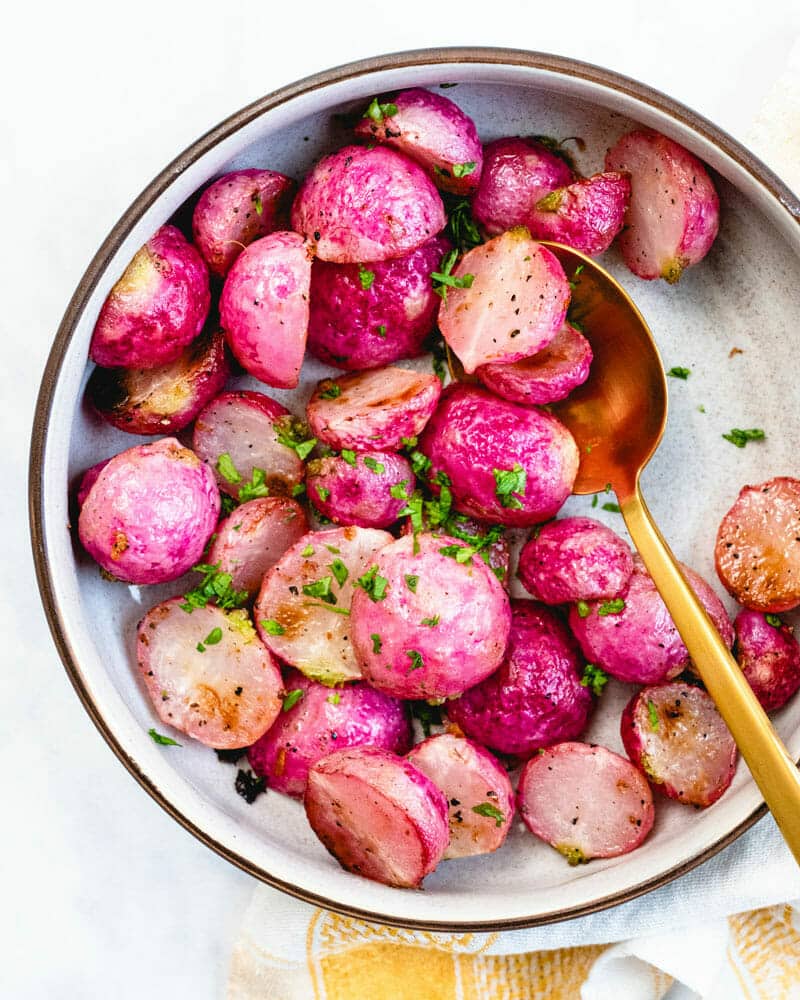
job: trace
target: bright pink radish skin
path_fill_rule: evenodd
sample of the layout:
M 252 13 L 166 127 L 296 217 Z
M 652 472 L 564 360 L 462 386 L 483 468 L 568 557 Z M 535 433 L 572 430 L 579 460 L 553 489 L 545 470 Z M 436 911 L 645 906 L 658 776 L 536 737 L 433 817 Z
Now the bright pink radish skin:
M 595 703 L 589 688 L 581 684 L 584 661 L 572 636 L 559 617 L 550 609 L 526 600 L 516 600 L 511 603 L 512 614 L 511 630 L 504 660 L 498 671 L 447 705 L 448 718 L 460 727 L 466 735 L 499 752 L 526 758 L 542 747 L 579 736 L 585 728 Z
M 194 210 L 192 224 L 194 241 L 212 273 L 223 278 L 243 249 L 255 240 L 276 231 L 288 229 L 289 211 L 297 186 L 291 178 L 271 170 L 245 169 L 227 173 L 212 183 L 201 195 Z
M 625 214 L 629 202 L 631 186 L 627 175 L 616 172 L 605 172 L 576 182 L 566 187 L 557 189 L 536 202 L 525 221 L 534 238 L 555 241 L 572 247 L 590 256 L 597 256 L 606 251 L 622 228 Z
M 299 424 L 284 406 L 264 394 L 247 391 L 233 391 L 220 394 L 201 411 L 194 426 L 193 449 L 215 473 L 219 489 L 237 499 L 243 485 L 253 481 L 254 469 L 261 469 L 265 474 L 265 484 L 271 495 L 287 495 L 303 481 L 304 465 L 296 451 L 279 440 L 279 436 L 290 434 Z M 219 460 L 226 453 L 230 458 L 233 470 L 224 465 L 227 475 L 220 471 Z
M 363 676 L 371 685 L 396 697 L 416 699 L 446 698 L 459 694 L 491 674 L 502 661 L 510 625 L 509 601 L 502 584 L 477 555 L 460 564 L 454 557 L 465 549 L 464 544 L 443 535 L 420 534 L 401 538 L 379 550 L 370 566 L 371 578 L 366 581 L 369 589 L 358 588 L 353 595 L 349 633 Z
M 518 575 L 527 591 L 536 599 L 550 606 L 578 601 L 600 600 L 614 598 L 624 590 L 633 572 L 633 558 L 628 544 L 608 527 L 591 518 L 573 517 L 552 521 L 544 525 L 527 543 L 520 553 Z
M 79 509 L 82 507 L 92 487 L 97 480 L 102 470 L 108 463 L 111 459 L 106 459 L 92 466 L 84 472 L 79 482 L 76 494 L 76 501 Z
M 416 249 L 443 229 L 446 221 L 443 204 L 435 187 L 418 164 L 393 150 L 380 146 L 372 147 L 346 146 L 320 160 L 306 176 L 294 202 L 291 215 L 292 228 L 314 244 L 319 259 L 344 264 L 355 264 L 399 257 Z
M 282 388 L 297 387 L 305 350 L 309 316 L 309 294 L 313 248 L 296 233 L 275 232 L 252 243 L 236 260 L 228 273 L 220 300 L 220 318 L 233 354 L 249 374 L 271 386 Z
M 627 754 L 655 786 L 667 796 L 683 803 L 704 807 L 716 801 L 730 785 L 735 772 L 737 757 L 737 748 L 711 697 L 702 689 L 688 685 L 674 683 L 646 687 L 633 696 L 624 710 L 621 722 L 621 735 Z
M 702 162 L 679 144 L 652 130 L 636 130 L 622 137 L 606 154 L 606 170 L 626 172 L 630 176 L 631 198 L 619 244 L 626 264 L 635 275 L 648 280 L 661 277 L 671 284 L 677 282 L 685 269 L 703 259 L 712 246 L 719 228 L 719 200 L 713 184 Z
M 408 460 L 396 453 L 375 451 L 361 452 L 346 451 L 344 455 L 327 457 L 309 462 L 306 481 L 308 498 L 323 515 L 338 524 L 377 528 L 387 528 L 396 521 L 415 488 L 415 478 Z
M 455 510 L 481 519 L 510 526 L 527 527 L 554 517 L 572 491 L 579 464 L 578 450 L 572 435 L 558 419 L 544 411 L 498 399 L 485 390 L 471 385 L 459 384 L 448 387 L 419 442 L 419 447 L 432 461 L 430 476 L 435 483 L 436 474 L 443 473 L 450 479 Z M 509 488 L 503 479 L 503 472 L 515 473 L 510 492 L 498 492 Z
M 474 123 L 457 105 L 443 96 L 421 88 L 414 88 L 400 92 L 381 103 L 374 101 L 355 128 L 355 134 L 360 138 L 391 147 L 405 154 L 420 164 L 439 188 L 457 195 L 469 195 L 478 185 L 482 168 L 483 152 Z
M 449 841 L 448 809 L 444 795 L 425 775 L 406 760 L 376 747 L 358 747 L 334 752 L 316 763 L 309 772 L 304 801 L 309 824 L 326 848 L 347 871 L 396 887 L 419 888 L 423 878 L 434 870 L 443 856 Z
M 196 339 L 186 347 L 177 359 L 163 366 L 143 369 L 95 368 L 87 386 L 87 393 L 95 409 L 112 425 L 126 432 L 143 435 L 172 434 L 184 429 L 214 396 L 222 390 L 230 371 L 223 333 L 217 332 Z
M 484 146 L 484 161 L 480 184 L 472 205 L 473 215 L 489 235 L 497 235 L 519 225 L 525 225 L 532 206 L 550 192 L 571 184 L 575 178 L 569 166 L 540 142 L 519 137 L 499 139 Z
M 402 703 L 363 684 L 353 684 L 334 690 L 311 680 L 294 669 L 285 674 L 286 706 L 272 726 L 248 751 L 248 761 L 256 774 L 267 776 L 269 788 L 294 797 L 302 797 L 306 787 L 309 768 L 332 751 L 357 746 L 374 746 L 398 754 L 404 754 L 410 746 L 412 734 L 408 715 Z
M 167 225 L 161 227 L 135 255 L 103 304 L 93 332 L 89 355 L 92 360 L 103 367 L 152 368 L 174 361 L 185 347 L 201 332 L 211 304 L 208 271 L 200 254 L 175 227 Z
M 220 496 L 212 474 L 193 452 L 185 448 L 174 438 L 165 438 L 153 443 L 132 447 L 115 456 L 103 466 L 85 498 L 79 516 L 79 534 L 82 544 L 99 565 L 117 579 L 136 584 L 162 583 L 178 578 L 200 559 L 219 516 Z
M 560 263 L 553 253 L 533 240 L 526 229 L 518 227 L 470 250 L 451 272 L 457 278 L 472 277 L 464 287 L 449 287 L 439 309 L 438 322 L 443 336 L 468 373 L 474 372 L 478 366 L 493 362 L 512 362 L 536 353 L 552 342 L 563 325 L 570 296 L 570 288 Z
M 309 524 L 305 512 L 296 501 L 285 497 L 262 497 L 245 502 L 218 524 L 213 541 L 205 561 L 219 566 L 220 572 L 230 573 L 234 590 L 246 590 L 251 597 L 258 592 L 264 575 L 296 541 L 308 532 Z
M 772 615 L 766 616 L 758 612 L 744 609 L 738 614 L 734 622 L 736 638 L 735 653 L 746 679 L 766 711 L 774 711 L 783 706 L 800 687 L 800 647 L 791 627 Z
M 403 439 L 414 437 L 422 431 L 435 409 L 441 393 L 441 381 L 435 376 L 392 366 L 320 381 L 308 404 L 307 418 L 314 435 L 326 444 L 336 449 L 396 451 L 403 447 Z
M 268 651 L 259 640 L 245 611 L 226 612 L 211 604 L 188 613 L 182 607 L 184 598 L 176 597 L 157 605 L 148 612 L 138 626 L 137 652 L 139 669 L 156 713 L 162 721 L 208 746 L 223 749 L 246 747 L 256 741 L 273 723 L 280 712 L 283 683 L 280 672 Z
M 446 733 L 430 738 L 415 746 L 406 758 L 444 792 L 449 808 L 450 842 L 443 858 L 448 859 L 490 853 L 502 846 L 511 827 L 515 809 L 513 789 L 507 773 L 494 757 L 477 743 Z
M 387 532 L 349 526 L 342 528 L 309 532 L 289 549 L 265 576 L 255 606 L 254 617 L 261 637 L 274 654 L 312 679 L 330 685 L 361 678 L 361 672 L 351 643 L 352 629 L 350 610 L 356 582 L 368 569 L 381 549 L 394 540 Z
M 356 371 L 377 367 L 424 353 L 424 341 L 433 331 L 440 299 L 434 290 L 430 275 L 438 269 L 443 255 L 451 249 L 451 244 L 443 236 L 437 236 L 405 255 L 386 261 L 363 264 L 337 264 L 316 260 L 312 267 L 308 350 L 321 360 L 338 368 Z
M 577 330 L 566 321 L 560 331 L 547 347 L 529 357 L 510 363 L 492 363 L 479 366 L 475 373 L 482 383 L 494 394 L 510 401 L 531 405 L 544 405 L 565 398 L 576 388 L 587 380 L 593 356 L 589 341 Z
M 520 777 L 517 800 L 520 815 L 530 831 L 560 852 L 572 866 L 584 863 L 593 858 L 611 858 L 628 853 L 641 845 L 652 828 L 655 814 L 651 790 L 641 773 L 628 761 L 603 746 L 567 742 L 549 748 L 528 761 Z
M 571 607 L 569 614 L 569 623 L 587 659 L 621 681 L 643 684 L 653 684 L 672 679 L 689 666 L 689 654 L 654 584 L 639 557 L 634 555 L 634 569 L 627 586 L 613 602 L 597 601 L 588 602 L 588 608 Z M 721 601 L 706 581 L 686 566 L 681 564 L 689 582 L 729 648 L 733 645 L 733 629 Z

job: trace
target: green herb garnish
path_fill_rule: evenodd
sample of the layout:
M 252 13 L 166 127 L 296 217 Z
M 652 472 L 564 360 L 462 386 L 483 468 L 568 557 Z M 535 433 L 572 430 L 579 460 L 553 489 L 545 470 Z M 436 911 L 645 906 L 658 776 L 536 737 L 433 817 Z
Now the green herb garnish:
M 386 337 L 387 329 L 385 324 L 381 324 L 376 328 L 376 332 L 379 337 L 384 338 Z
M 309 558 L 315 554 L 315 549 L 313 545 L 309 544 L 301 551 L 301 556 L 306 559 Z
M 239 490 L 239 501 L 244 502 L 258 498 L 269 496 L 269 490 L 266 484 L 266 474 L 265 470 L 253 467 L 252 476 L 250 481 L 243 484 Z
M 480 232 L 472 216 L 470 202 L 466 199 L 460 199 L 453 204 L 448 213 L 448 235 L 454 245 L 464 252 L 475 247 L 483 242 Z
M 767 613 L 765 616 L 766 623 L 775 628 L 780 628 L 783 624 L 782 620 L 779 616 L 772 614 Z
M 477 814 L 488 818 L 495 819 L 497 827 L 501 827 L 505 819 L 504 815 L 494 804 L 486 802 L 472 807 L 472 811 Z
M 348 464 L 353 467 L 355 467 L 357 463 L 357 459 L 355 451 L 348 449 L 342 449 L 341 454 L 341 458 Z
M 438 553 L 455 559 L 457 563 L 464 565 L 465 564 L 471 563 L 472 556 L 476 553 L 476 548 L 469 546 L 470 547 L 452 545 L 440 548 Z
M 326 699 L 327 702 L 334 705 L 338 705 L 341 699 L 339 692 L 332 692 Z
M 330 497 L 331 491 L 329 488 L 321 486 L 315 484 L 315 488 L 319 499 L 324 502 Z
M 682 380 L 687 380 L 691 373 L 691 369 L 684 367 L 674 366 L 665 373 L 669 377 L 676 378 Z
M 438 614 L 432 617 L 422 619 L 420 624 L 427 627 L 434 627 L 438 625 L 440 620 L 440 616 Z
M 149 728 L 148 733 L 154 743 L 163 746 L 183 746 L 173 739 L 167 736 L 165 736 L 157 732 L 154 728 Z
M 206 646 L 219 644 L 223 636 L 222 629 L 219 627 L 215 627 L 206 637 L 203 642 Z
M 424 662 L 420 653 L 416 650 L 406 650 L 405 655 L 410 659 L 411 663 L 408 670 L 409 673 L 416 670 L 423 668 Z
M 303 698 L 305 692 L 301 689 L 294 689 L 288 692 L 287 692 L 283 700 L 282 711 L 287 712 Z
M 382 474 L 385 469 L 385 465 L 372 457 L 367 455 L 363 460 L 365 466 L 371 471 L 376 474 Z
M 625 601 L 621 598 L 618 598 L 601 603 L 598 609 L 598 616 L 604 616 L 620 614 L 626 607 Z
M 359 264 L 359 278 L 362 289 L 366 291 L 370 289 L 374 281 L 376 276 L 375 272 L 369 270 L 363 267 L 363 265 Z
M 309 436 L 308 427 L 301 421 L 296 418 L 289 416 L 280 418 L 274 425 L 277 437 L 279 443 L 294 450 L 301 460 L 305 460 L 317 443 L 317 439 Z M 327 386 L 325 382 L 321 384 L 326 387 L 321 390 L 326 392 Z
M 517 462 L 512 470 L 493 469 L 493 475 L 495 479 L 495 493 L 503 508 L 520 509 L 523 505 L 519 497 L 513 494 L 523 495 L 525 491 L 527 474 Z
M 349 572 L 342 560 L 336 558 L 329 566 L 340 588 L 342 587 L 348 578 Z
M 431 737 L 431 726 L 441 724 L 442 720 L 441 713 L 441 709 L 439 705 L 433 705 L 428 702 L 415 700 L 407 702 L 412 716 L 419 720 L 425 737 Z
M 582 678 L 580 682 L 581 686 L 591 688 L 592 692 L 595 696 L 599 697 L 608 681 L 608 676 L 606 672 L 594 664 L 588 663 L 585 666 Z
M 302 593 L 307 596 L 319 599 L 327 604 L 334 605 L 337 603 L 336 597 L 331 591 L 333 576 L 326 576 L 310 584 L 306 584 L 302 586 Z
M 451 287 L 459 289 L 470 288 L 474 280 L 474 275 L 470 274 L 455 277 L 451 273 L 458 257 L 458 249 L 453 249 L 444 256 L 440 264 L 440 270 L 430 273 L 435 293 L 441 297 L 446 304 L 447 300 L 447 288 Z
M 591 607 L 587 602 L 583 600 L 579 600 L 576 604 L 576 608 L 578 615 L 581 619 L 585 619 L 590 615 L 591 611 Z
M 395 484 L 390 487 L 390 495 L 395 499 L 408 500 L 409 496 L 407 490 L 408 480 L 404 480 Z
M 617 503 L 613 502 L 607 502 L 602 505 L 602 510 L 609 512 L 620 513 L 621 511 L 620 507 Z
M 378 574 L 378 565 L 373 565 L 369 570 L 356 581 L 356 585 L 362 588 L 368 595 L 373 602 L 377 602 L 385 598 L 388 585 L 388 579 Z
M 263 212 L 263 205 L 262 200 L 259 193 L 255 193 L 252 198 L 256 213 L 261 216 Z
M 184 595 L 184 603 L 180 605 L 181 609 L 188 613 L 192 613 L 196 608 L 206 607 L 209 602 L 213 602 L 223 610 L 229 610 L 241 607 L 247 600 L 249 596 L 247 590 L 237 591 L 233 588 L 231 575 L 219 571 L 219 563 L 213 565 L 202 563 L 198 563 L 192 568 L 193 572 L 203 573 L 203 578 L 198 586 Z
M 655 705 L 652 700 L 647 700 L 647 707 L 650 726 L 653 731 L 658 731 L 660 725 L 658 712 Z
M 340 397 L 342 391 L 340 386 L 335 382 L 331 382 L 327 388 L 319 394 L 322 399 L 335 399 Z
M 764 430 L 759 428 L 743 429 L 733 428 L 729 433 L 721 435 L 723 438 L 733 444 L 738 448 L 743 448 L 751 441 L 758 441 L 766 439 Z
M 261 620 L 260 623 L 268 635 L 279 636 L 285 634 L 285 628 L 277 621 L 273 619 L 266 620 Z
M 240 482 L 242 477 L 236 468 L 229 453 L 225 452 L 219 456 L 216 465 L 216 470 L 228 483 L 235 484 Z
M 475 161 L 469 161 L 469 162 L 453 164 L 452 169 L 453 178 L 462 178 L 473 173 L 477 165 Z
M 372 641 L 373 647 L 373 653 L 377 655 L 381 653 L 382 647 L 382 640 L 379 634 L 373 633 L 370 637 Z
M 369 118 L 377 124 L 382 123 L 385 117 L 391 117 L 397 114 L 397 105 L 393 103 L 379 103 L 377 97 L 372 100 L 362 117 Z
M 416 592 L 419 578 L 417 575 L 406 574 L 404 577 L 407 586 L 409 590 L 415 593 Z

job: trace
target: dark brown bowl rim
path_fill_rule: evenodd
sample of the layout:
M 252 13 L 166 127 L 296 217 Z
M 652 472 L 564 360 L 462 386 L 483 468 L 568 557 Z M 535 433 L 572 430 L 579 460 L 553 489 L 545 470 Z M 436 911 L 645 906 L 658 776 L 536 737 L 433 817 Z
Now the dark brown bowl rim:
M 52 636 L 73 687 L 95 726 L 127 770 L 168 814 L 209 848 L 248 874 L 296 898 L 341 914 L 400 927 L 425 930 L 491 932 L 527 928 L 584 916 L 631 900 L 664 885 L 706 861 L 733 842 L 768 811 L 763 803 L 734 829 L 701 852 L 657 876 L 628 889 L 579 906 L 534 916 L 492 921 L 431 921 L 400 918 L 344 904 L 295 887 L 270 874 L 219 842 L 177 810 L 119 743 L 84 685 L 77 662 L 73 659 L 56 599 L 47 556 L 43 502 L 42 464 L 54 391 L 69 341 L 89 298 L 108 263 L 143 213 L 156 201 L 172 181 L 208 150 L 262 114 L 304 93 L 382 70 L 454 63 L 519 66 L 584 80 L 627 95 L 672 117 L 719 148 L 757 181 L 786 211 L 795 222 L 800 224 L 800 200 L 769 168 L 732 137 L 689 108 L 654 89 L 622 75 L 591 64 L 546 53 L 490 47 L 453 47 L 392 53 L 346 64 L 305 78 L 280 89 L 244 107 L 191 144 L 148 184 L 117 222 L 89 264 L 70 301 L 57 332 L 42 379 L 34 416 L 29 465 L 29 509 L 32 546 L 39 591 Z

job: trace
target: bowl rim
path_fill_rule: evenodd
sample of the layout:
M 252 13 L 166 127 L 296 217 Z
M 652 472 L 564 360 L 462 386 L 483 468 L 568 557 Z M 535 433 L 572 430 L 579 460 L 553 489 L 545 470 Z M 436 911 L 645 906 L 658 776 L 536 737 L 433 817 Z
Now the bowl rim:
M 295 98 L 330 85 L 385 70 L 458 63 L 518 66 L 578 79 L 621 93 L 653 108 L 691 129 L 731 158 L 783 208 L 791 220 L 800 225 L 800 200 L 770 168 L 730 135 L 682 103 L 639 81 L 593 64 L 548 53 L 511 48 L 470 46 L 406 50 L 346 63 L 303 78 L 274 91 L 241 108 L 195 140 L 154 177 L 119 218 L 87 266 L 65 310 L 46 363 L 35 407 L 30 446 L 28 492 L 30 533 L 37 584 L 51 635 L 73 688 L 91 720 L 115 755 L 146 792 L 182 827 L 224 859 L 259 880 L 300 900 L 347 916 L 410 929 L 441 931 L 497 932 L 544 925 L 585 916 L 634 899 L 668 883 L 710 859 L 741 836 L 768 811 L 763 802 L 737 826 L 702 851 L 650 879 L 582 905 L 539 915 L 502 920 L 455 922 L 401 918 L 350 905 L 305 890 L 281 880 L 219 841 L 179 811 L 123 748 L 83 682 L 78 664 L 70 649 L 64 615 L 56 597 L 48 559 L 44 504 L 43 461 L 53 400 L 64 357 L 79 320 L 99 280 L 134 225 L 183 171 L 216 145 L 267 112 Z

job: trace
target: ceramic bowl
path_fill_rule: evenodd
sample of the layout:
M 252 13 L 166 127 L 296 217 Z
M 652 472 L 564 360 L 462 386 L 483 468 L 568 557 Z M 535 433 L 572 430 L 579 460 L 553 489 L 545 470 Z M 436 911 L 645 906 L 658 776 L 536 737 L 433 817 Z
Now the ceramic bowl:
M 137 588 L 106 582 L 74 540 L 68 498 L 82 469 L 138 441 L 98 421 L 84 402 L 89 338 L 102 301 L 138 247 L 200 187 L 223 171 L 259 164 L 300 177 L 318 155 L 349 140 L 342 119 L 376 94 L 406 87 L 458 84 L 445 92 L 475 119 L 483 140 L 520 133 L 582 138 L 585 148 L 573 147 L 579 168 L 587 175 L 601 168 L 606 148 L 634 124 L 654 127 L 688 147 L 712 168 L 722 201 L 722 226 L 710 256 L 674 286 L 635 279 L 612 251 L 603 259 L 641 308 L 660 345 L 665 364 L 691 367 L 688 381 L 670 380 L 670 414 L 665 438 L 642 481 L 653 512 L 677 554 L 721 589 L 712 568 L 715 527 L 743 484 L 797 471 L 798 416 L 793 351 L 800 305 L 800 202 L 763 164 L 712 124 L 661 94 L 609 71 L 557 57 L 514 50 L 444 49 L 384 56 L 337 68 L 288 86 L 236 113 L 177 157 L 126 210 L 85 272 L 57 334 L 42 384 L 32 443 L 31 501 L 33 541 L 42 596 L 58 649 L 79 697 L 109 745 L 137 780 L 176 820 L 228 860 L 275 887 L 332 909 L 398 925 L 439 929 L 503 929 L 565 919 L 625 901 L 673 879 L 734 840 L 764 812 L 759 792 L 741 763 L 732 787 L 716 805 L 701 812 L 659 798 L 656 828 L 643 846 L 631 855 L 574 868 L 516 824 L 504 848 L 491 856 L 443 863 L 419 892 L 391 889 L 343 872 L 310 832 L 299 803 L 270 792 L 249 807 L 233 790 L 234 769 L 188 739 L 180 749 L 159 747 L 146 734 L 156 721 L 133 667 L 135 623 L 152 604 L 185 588 L 180 581 L 165 588 Z M 586 738 L 620 750 L 619 714 L 631 690 L 612 681 Z M 800 754 L 800 697 L 773 718 L 795 758 Z M 325 368 L 310 360 L 297 392 L 269 392 L 299 412 Z M 721 438 L 732 427 L 764 427 L 767 440 L 739 451 Z M 571 498 L 565 511 L 589 513 L 589 498 Z M 621 530 L 619 515 L 603 513 L 610 524 Z

